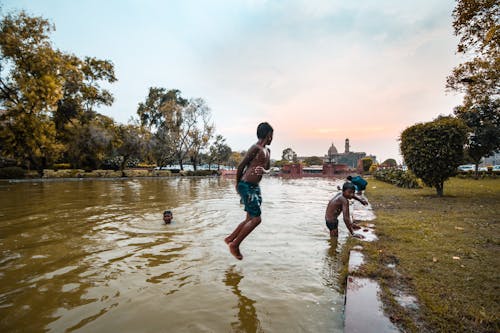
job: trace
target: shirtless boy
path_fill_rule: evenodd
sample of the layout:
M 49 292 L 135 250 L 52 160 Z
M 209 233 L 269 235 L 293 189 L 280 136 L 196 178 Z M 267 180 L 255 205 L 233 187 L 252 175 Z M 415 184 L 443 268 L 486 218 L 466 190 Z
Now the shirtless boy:
M 268 172 L 270 168 L 270 150 L 265 146 L 271 144 L 273 137 L 273 128 L 266 122 L 258 125 L 257 132 L 258 142 L 249 149 L 246 155 L 237 168 L 236 183 L 236 189 L 240 196 L 247 212 L 245 220 L 239 224 L 233 232 L 228 236 L 224 240 L 229 247 L 230 253 L 238 260 L 244 259 L 239 248 L 241 243 L 261 222 L 261 207 L 262 199 L 259 184 L 262 178 L 263 173 Z
M 342 192 L 337 194 L 335 197 L 330 200 L 327 206 L 325 217 L 327 227 L 329 228 L 331 237 L 338 237 L 338 217 L 342 211 L 343 215 L 343 219 L 346 226 L 352 236 L 363 240 L 364 236 L 360 234 L 355 234 L 354 231 L 360 229 L 360 227 L 352 223 L 350 216 L 349 207 L 349 200 L 352 199 L 358 200 L 360 202 L 364 205 L 368 204 L 365 200 L 358 197 L 354 195 L 355 189 L 354 184 L 345 182 L 342 188 Z

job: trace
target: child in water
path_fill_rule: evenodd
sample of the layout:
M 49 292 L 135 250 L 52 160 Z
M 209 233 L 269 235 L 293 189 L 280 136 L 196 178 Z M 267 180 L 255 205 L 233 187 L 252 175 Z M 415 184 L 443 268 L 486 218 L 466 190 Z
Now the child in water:
M 163 220 L 165 224 L 170 224 L 172 223 L 173 215 L 171 211 L 170 210 L 166 210 L 165 212 L 164 210 L 163 216 Z
M 270 167 L 270 149 L 265 147 L 271 144 L 273 137 L 273 129 L 269 123 L 265 122 L 258 125 L 257 132 L 258 142 L 251 147 L 244 158 L 238 166 L 236 178 L 236 189 L 240 196 L 245 207 L 246 217 L 244 221 L 240 223 L 232 233 L 224 239 L 229 248 L 231 254 L 238 260 L 244 259 L 239 248 L 241 243 L 261 222 L 261 207 L 262 199 L 259 184 L 262 178 L 263 173 L 269 171 Z
M 351 222 L 349 207 L 349 200 L 354 199 L 367 206 L 367 202 L 363 199 L 358 197 L 354 194 L 355 188 L 352 183 L 346 182 L 342 188 L 342 192 L 339 193 L 330 200 L 327 206 L 325 217 L 326 224 L 330 232 L 331 237 L 338 237 L 338 217 L 342 211 L 343 215 L 343 219 L 346 226 L 352 236 L 357 238 L 364 239 L 363 235 L 354 233 L 354 229 L 359 231 L 360 227 Z

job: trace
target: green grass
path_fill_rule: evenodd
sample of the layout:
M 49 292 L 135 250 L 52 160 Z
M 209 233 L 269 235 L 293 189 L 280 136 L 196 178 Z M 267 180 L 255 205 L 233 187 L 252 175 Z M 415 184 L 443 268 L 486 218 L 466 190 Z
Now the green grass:
M 445 183 L 444 197 L 438 198 L 434 189 L 428 188 L 412 190 L 399 188 L 392 185 L 371 179 L 366 194 L 378 218 L 374 222 L 379 241 L 371 243 L 363 242 L 366 263 L 357 274 L 377 278 L 383 290 L 382 298 L 390 318 L 405 330 L 411 332 L 500 332 L 500 234 L 499 229 L 500 213 L 500 179 L 488 179 L 478 180 L 453 178 Z M 413 311 L 402 307 L 393 299 L 394 290 L 404 290 L 417 297 L 419 302 L 419 311 Z M 350 239 L 344 251 L 359 241 Z M 395 269 L 386 267 L 388 263 L 395 264 Z

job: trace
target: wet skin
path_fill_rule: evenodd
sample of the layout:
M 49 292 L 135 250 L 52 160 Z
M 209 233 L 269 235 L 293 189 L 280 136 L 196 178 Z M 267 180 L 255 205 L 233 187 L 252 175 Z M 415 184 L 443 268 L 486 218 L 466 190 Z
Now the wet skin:
M 363 239 L 365 237 L 359 234 L 354 234 L 354 230 L 360 229 L 360 227 L 352 223 L 350 216 L 349 207 L 349 200 L 354 199 L 360 201 L 364 205 L 368 204 L 364 199 L 360 199 L 354 195 L 354 189 L 348 189 L 340 193 L 339 193 L 333 198 L 329 202 L 326 210 L 325 217 L 326 221 L 333 222 L 342 212 L 344 222 L 350 233 L 354 237 Z M 338 237 L 338 229 L 334 229 L 329 232 L 332 237 Z
M 166 214 L 163 216 L 163 220 L 165 224 L 171 224 L 173 216 L 172 214 Z
M 236 185 L 236 191 L 239 182 L 242 181 L 258 185 L 264 172 L 270 168 L 270 150 L 266 146 L 272 142 L 273 137 L 273 133 L 269 133 L 266 137 L 261 139 L 249 149 L 245 157 L 239 165 L 237 170 Z M 261 223 L 261 216 L 252 217 L 247 213 L 245 220 L 239 224 L 233 232 L 228 236 L 224 240 L 229 247 L 230 252 L 236 259 L 241 260 L 243 259 L 239 246 L 244 239 Z

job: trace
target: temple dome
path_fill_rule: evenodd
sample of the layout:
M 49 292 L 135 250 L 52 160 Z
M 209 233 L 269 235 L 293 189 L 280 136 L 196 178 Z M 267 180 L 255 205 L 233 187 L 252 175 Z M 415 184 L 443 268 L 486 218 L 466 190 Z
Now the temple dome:
M 328 150 L 328 154 L 329 156 L 334 154 L 338 154 L 338 152 L 336 148 L 333 143 L 332 144 Z

